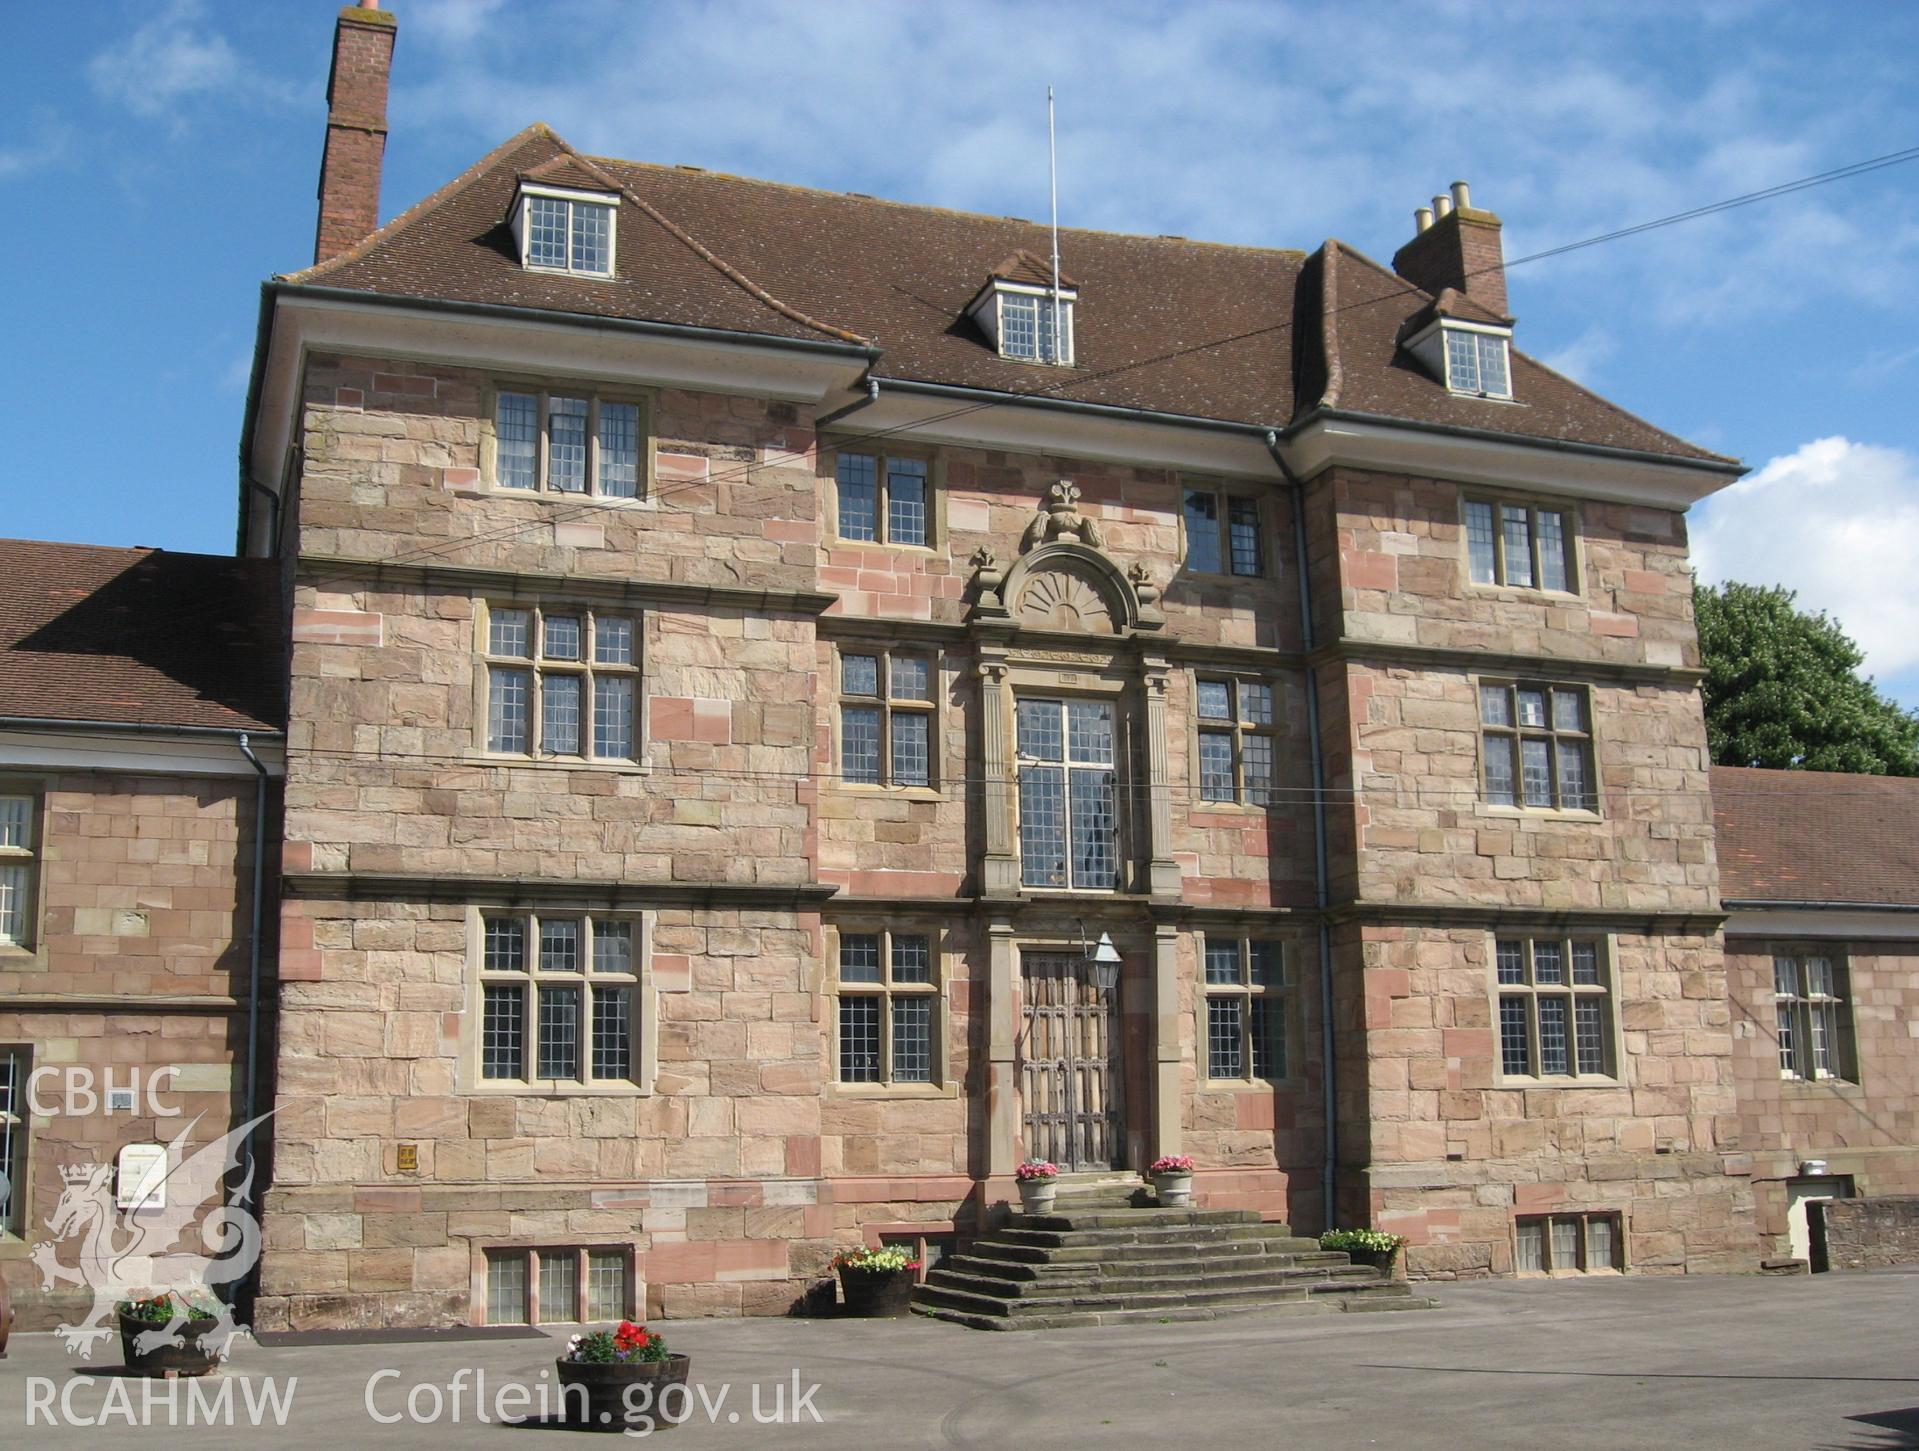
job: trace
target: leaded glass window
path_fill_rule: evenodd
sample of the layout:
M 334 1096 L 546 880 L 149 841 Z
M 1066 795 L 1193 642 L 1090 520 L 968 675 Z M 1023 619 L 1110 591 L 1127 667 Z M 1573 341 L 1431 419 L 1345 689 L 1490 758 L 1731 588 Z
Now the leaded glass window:
M 1561 810 L 1598 811 L 1588 690 L 1583 687 L 1522 683 L 1482 683 L 1479 687 L 1484 798 L 1490 804 Z
M 1187 568 L 1193 572 L 1261 578 L 1266 572 L 1265 528 L 1259 498 L 1208 487 L 1188 486 L 1183 494 Z
M 1447 387 L 1454 392 L 1502 398 L 1511 397 L 1508 350 L 1509 342 L 1505 336 L 1446 325 L 1443 329 L 1446 346 Z
M 1265 681 L 1196 678 L 1195 683 L 1200 801 L 1265 806 L 1273 802 L 1275 748 L 1274 688 Z
M 523 234 L 523 264 L 530 268 L 602 277 L 612 275 L 613 204 L 528 192 L 524 199 Z
M 841 450 L 836 455 L 837 536 L 844 540 L 922 547 L 932 543 L 930 469 L 926 458 Z
M 1016 715 L 1022 880 L 1027 886 L 1111 891 L 1119 885 L 1115 707 L 1109 701 L 1021 698 L 1016 701 Z
M 1573 590 L 1573 553 L 1570 515 L 1565 508 L 1467 497 L 1463 505 L 1470 577 L 1473 583 L 1569 593 Z
M 29 1120 L 26 1101 L 30 1054 L 24 1046 L 0 1046 L 0 1238 L 23 1237 L 27 1219 L 28 1190 L 25 1175 L 26 1147 Z
M 1053 364 L 1072 364 L 1072 354 L 1074 300 L 1061 296 L 1057 303 L 1057 329 L 1055 301 L 1050 292 L 1044 295 L 1003 291 L 999 295 L 1000 317 L 1000 351 L 1004 357 Z
M 503 389 L 494 396 L 493 485 L 504 490 L 543 491 L 618 499 L 637 498 L 642 488 L 641 407 L 637 402 L 592 394 Z
M 1611 1001 L 1605 948 L 1601 939 L 1500 935 L 1493 944 L 1501 1072 L 1506 1076 L 1553 1079 L 1612 1076 L 1614 1056 Z
M 497 606 L 485 611 L 483 650 L 487 694 L 486 739 L 489 752 L 543 757 L 632 761 L 637 758 L 638 663 L 636 656 L 636 622 L 628 616 L 602 615 L 575 607 Z
M 1518 1218 L 1515 1223 L 1515 1270 L 1522 1274 L 1572 1274 L 1616 1270 L 1622 1268 L 1620 1222 L 1618 1215 L 1610 1211 L 1576 1212 Z
M 840 751 L 842 780 L 851 784 L 932 787 L 936 674 L 931 657 L 921 654 L 849 647 L 840 652 Z
M 880 929 L 869 931 L 842 930 L 839 935 L 837 1077 L 843 1083 L 906 1084 L 943 1082 L 939 1053 L 940 991 L 932 934 L 921 931 Z
M 636 1044 L 639 970 L 636 952 L 636 926 L 632 919 L 589 914 L 541 913 L 486 913 L 481 918 L 480 1000 L 481 1004 L 480 1074 L 483 1080 L 573 1083 L 632 1083 L 637 1078 Z
M 1290 990 L 1283 944 L 1278 941 L 1207 936 L 1202 948 L 1207 1078 L 1222 1080 L 1285 1079 L 1288 1075 L 1288 1021 Z

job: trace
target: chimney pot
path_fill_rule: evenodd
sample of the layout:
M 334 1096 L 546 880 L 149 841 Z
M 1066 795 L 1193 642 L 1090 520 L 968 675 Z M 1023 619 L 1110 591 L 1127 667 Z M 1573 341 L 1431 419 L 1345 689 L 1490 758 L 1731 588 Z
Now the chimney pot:
M 1416 233 L 1393 257 L 1394 273 L 1434 296 L 1448 289 L 1463 293 L 1502 317 L 1508 314 L 1500 219 L 1492 213 L 1473 209 L 1467 182 L 1453 182 L 1449 193 L 1433 197 L 1432 206 L 1415 209 Z
M 338 12 L 327 94 L 329 113 L 318 191 L 315 263 L 323 262 L 346 252 L 377 230 L 383 157 L 387 131 L 388 88 L 395 37 L 394 18 L 367 0 L 359 0 Z

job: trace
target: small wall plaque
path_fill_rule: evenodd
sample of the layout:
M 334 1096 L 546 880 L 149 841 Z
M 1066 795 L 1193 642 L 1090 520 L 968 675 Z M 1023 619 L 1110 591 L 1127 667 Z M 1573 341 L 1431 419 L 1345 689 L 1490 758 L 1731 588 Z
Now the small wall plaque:
M 120 1209 L 158 1209 L 166 1207 L 165 1188 L 169 1165 L 166 1146 L 158 1144 L 129 1144 L 120 1149 L 117 1161 L 116 1204 Z
M 396 1159 L 397 1172 L 406 1173 L 419 1172 L 419 1153 L 417 1144 L 411 1143 L 397 1144 Z

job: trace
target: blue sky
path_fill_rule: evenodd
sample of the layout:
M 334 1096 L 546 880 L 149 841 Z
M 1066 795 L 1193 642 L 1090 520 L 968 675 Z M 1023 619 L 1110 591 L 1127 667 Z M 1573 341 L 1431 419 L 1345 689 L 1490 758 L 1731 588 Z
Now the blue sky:
M 1919 143 L 1919 6 L 1887 0 L 1834 7 L 1738 0 L 1697 3 L 1147 4 L 939 3 L 626 3 L 609 0 L 390 0 L 401 21 L 382 216 L 391 216 L 535 118 L 587 150 L 1037 219 L 1046 209 L 1044 86 L 1059 88 L 1062 218 L 1078 225 L 1305 248 L 1334 235 L 1384 260 L 1410 235 L 1412 209 L 1460 176 L 1505 220 L 1508 258 Z M 0 190 L 13 212 L 0 370 L 11 416 L 0 430 L 0 533 L 219 552 L 231 549 L 237 440 L 261 278 L 308 263 L 334 6 L 326 0 L 89 0 L 12 29 L 0 70 Z M 1663 426 L 1752 463 L 1756 474 L 1694 514 L 1694 546 L 1706 577 L 1786 584 L 1837 616 L 1869 651 L 1868 668 L 1906 704 L 1919 702 L 1919 234 L 1919 164 L 1512 270 L 1519 344 Z

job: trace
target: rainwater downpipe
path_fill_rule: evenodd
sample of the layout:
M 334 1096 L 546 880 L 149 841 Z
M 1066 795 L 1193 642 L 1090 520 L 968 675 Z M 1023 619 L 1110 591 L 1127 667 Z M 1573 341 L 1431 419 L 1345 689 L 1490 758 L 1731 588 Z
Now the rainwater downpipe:
M 262 936 L 264 905 L 267 820 L 268 769 L 252 750 L 246 732 L 238 734 L 238 748 L 257 773 L 253 851 L 246 1047 L 243 1101 L 243 1121 L 248 1127 L 243 1146 L 245 1177 L 249 1193 L 257 1193 L 260 1187 L 253 1182 L 256 1162 L 254 1121 L 258 1103 L 258 1047 L 262 969 Z
M 1335 1052 L 1333 1016 L 1333 963 L 1330 927 L 1326 917 L 1330 900 L 1324 768 L 1316 672 L 1310 662 L 1306 666 L 1306 703 L 1311 767 L 1320 994 L 1323 1138 L 1322 1163 L 1323 1229 L 1336 1227 L 1336 1188 L 1337 1138 Z M 1304 486 L 1283 458 L 1275 431 L 1264 434 L 1267 449 L 1293 494 L 1294 543 L 1302 635 L 1302 653 L 1310 657 L 1316 645 L 1309 582 Z

